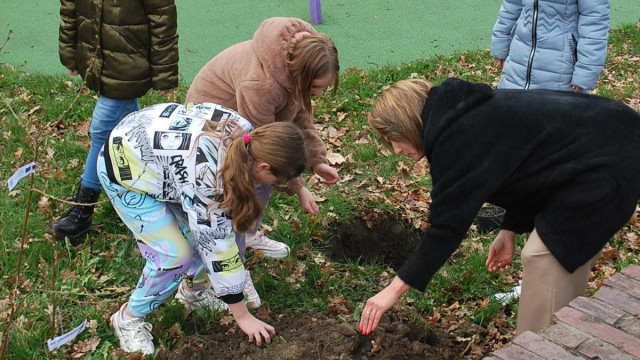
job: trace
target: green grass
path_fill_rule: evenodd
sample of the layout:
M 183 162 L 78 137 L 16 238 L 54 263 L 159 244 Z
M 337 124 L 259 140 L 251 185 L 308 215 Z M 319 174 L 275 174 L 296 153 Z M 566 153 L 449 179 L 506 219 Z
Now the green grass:
M 87 318 L 94 321 L 75 341 L 86 341 L 95 336 L 101 340 L 95 351 L 87 353 L 85 359 L 110 359 L 116 357 L 117 339 L 107 324 L 109 318 L 135 285 L 144 262 L 129 231 L 120 221 L 108 201 L 99 206 L 93 221 L 95 230 L 83 244 L 75 248 L 44 237 L 46 226 L 69 207 L 55 199 L 65 199 L 76 191 L 89 144 L 87 129 L 95 101 L 95 93 L 80 91 L 82 83 L 77 78 L 21 73 L 6 65 L 0 65 L 0 156 L 0 177 L 6 181 L 17 168 L 37 158 L 39 169 L 34 178 L 34 187 L 50 197 L 34 191 L 25 234 L 17 296 L 18 310 L 11 324 L 6 359 L 69 358 L 74 352 L 73 345 L 67 345 L 50 355 L 46 349 L 46 339 L 69 331 Z M 302 213 L 296 198 L 277 193 L 270 202 L 265 222 L 272 230 L 269 235 L 290 245 L 294 255 L 281 262 L 249 255 L 247 262 L 265 307 L 274 312 L 283 314 L 331 312 L 332 301 L 341 296 L 355 309 L 353 314 L 339 317 L 344 321 L 357 321 L 359 305 L 393 277 L 393 270 L 357 259 L 342 261 L 329 259 L 325 254 L 337 228 L 350 225 L 357 216 L 375 219 L 398 218 L 408 228 L 416 227 L 428 215 L 404 202 L 407 192 L 419 189 L 423 194 L 430 190 L 430 177 L 420 174 L 402 175 L 397 169 L 403 164 L 411 169 L 412 163 L 381 148 L 379 140 L 367 126 L 366 115 L 384 87 L 405 78 L 425 77 L 437 84 L 451 76 L 495 85 L 500 73 L 486 51 L 437 56 L 368 72 L 350 69 L 341 73 L 341 83 L 336 97 L 320 99 L 314 103 L 316 119 L 330 151 L 343 155 L 345 162 L 337 165 L 344 181 L 335 186 L 316 184 L 311 190 L 322 198 L 320 215 L 312 216 Z M 424 293 L 412 290 L 405 295 L 393 311 L 403 311 L 420 320 L 448 316 L 459 320 L 460 337 L 473 335 L 475 325 L 486 326 L 500 320 L 509 325 L 505 332 L 513 330 L 516 304 L 504 305 L 490 299 L 492 294 L 508 291 L 517 284 L 521 267 L 517 256 L 511 272 L 488 273 L 485 268 L 486 252 L 494 234 L 481 235 L 472 229 L 463 245 L 435 276 Z M 30 181 L 27 177 L 12 192 L 0 191 L 0 230 L 4 250 L 0 255 L 0 331 L 6 332 L 20 250 Z M 639 108 L 640 29 L 638 25 L 628 25 L 612 31 L 606 67 L 596 92 Z M 187 316 L 180 304 L 172 300 L 148 316 L 156 331 L 156 344 L 170 348 L 176 340 L 169 328 L 196 334 L 216 328 L 221 315 L 212 313 L 199 317 Z M 615 259 L 602 264 L 595 276 L 593 289 L 611 272 L 637 262 L 637 248 L 629 244 L 629 233 L 638 234 L 638 227 L 629 226 L 609 245 L 619 254 Z M 141 106 L 168 101 L 152 92 L 141 99 Z M 188 88 L 184 84 L 175 92 L 173 100 L 182 102 Z M 341 135 L 330 139 L 331 128 Z M 518 246 L 522 247 L 523 237 L 518 237 Z

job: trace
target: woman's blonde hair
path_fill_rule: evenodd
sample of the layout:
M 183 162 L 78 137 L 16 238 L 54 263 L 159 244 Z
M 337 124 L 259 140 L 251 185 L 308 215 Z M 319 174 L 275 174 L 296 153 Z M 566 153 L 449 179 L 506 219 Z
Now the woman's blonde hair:
M 422 117 L 422 111 L 428 98 L 428 94 L 434 84 L 424 79 L 408 79 L 399 81 L 384 90 L 375 105 L 373 110 L 368 114 L 368 122 L 375 132 L 380 136 L 383 143 L 387 147 L 392 148 L 391 141 L 404 141 L 408 142 L 417 149 L 422 149 L 423 128 Z
M 304 138 L 297 126 L 286 122 L 275 122 L 260 127 L 249 134 L 249 144 L 245 146 L 245 139 L 237 133 L 231 136 L 236 137 L 227 148 L 219 174 L 222 178 L 224 189 L 223 200 L 221 206 L 231 209 L 233 217 L 232 224 L 235 231 L 242 233 L 250 229 L 261 214 L 263 209 L 256 196 L 254 188 L 254 183 L 251 173 L 252 164 L 259 163 L 269 164 L 271 173 L 282 180 L 289 180 L 301 175 L 307 166 L 307 154 Z
M 313 81 L 328 74 L 332 75 L 333 79 L 331 96 L 335 96 L 339 82 L 339 73 L 340 69 L 337 49 L 331 39 L 323 34 L 312 34 L 299 41 L 290 51 L 288 60 L 287 61 L 291 78 L 294 82 L 293 86 L 294 98 L 302 102 L 302 106 L 312 117 L 311 98 L 311 90 Z

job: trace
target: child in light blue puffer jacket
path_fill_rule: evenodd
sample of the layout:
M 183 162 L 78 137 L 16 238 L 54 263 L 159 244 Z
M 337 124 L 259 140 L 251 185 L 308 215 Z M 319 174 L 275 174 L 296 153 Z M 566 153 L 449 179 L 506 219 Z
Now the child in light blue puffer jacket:
M 583 92 L 594 89 L 605 63 L 610 22 L 610 0 L 503 0 L 492 34 L 491 55 L 498 60 L 498 66 L 502 68 L 502 76 L 497 88 L 514 89 L 544 89 Z

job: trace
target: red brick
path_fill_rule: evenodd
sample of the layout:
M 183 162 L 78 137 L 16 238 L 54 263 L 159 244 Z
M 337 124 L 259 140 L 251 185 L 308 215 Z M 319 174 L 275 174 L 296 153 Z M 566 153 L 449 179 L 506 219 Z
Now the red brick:
M 570 307 L 564 307 L 553 315 L 556 319 L 604 341 L 636 357 L 640 357 L 640 339 L 636 338 L 610 326 L 590 316 Z
M 621 274 L 617 274 L 605 280 L 603 284 L 617 289 L 625 292 L 634 297 L 640 298 L 640 280 L 634 279 L 630 277 Z
M 635 280 L 640 280 L 640 266 L 636 265 L 631 265 L 633 266 L 628 266 L 620 272 L 623 274 L 631 277 L 637 279 Z
M 570 349 L 576 349 L 582 344 L 590 338 L 587 336 L 572 330 L 562 324 L 555 324 L 545 328 L 541 331 L 541 335 L 545 337 L 549 340 L 553 342 L 564 346 Z
M 515 338 L 513 343 L 518 345 L 545 359 L 562 360 L 580 360 L 581 358 L 570 353 L 560 346 L 531 331 L 527 331 Z
M 592 341 L 579 352 L 591 359 L 621 360 L 635 360 L 632 356 L 628 355 L 613 347 L 598 340 Z
M 637 317 L 627 316 L 619 321 L 616 325 L 616 327 L 622 329 L 628 333 L 636 337 L 640 338 L 640 319 Z
M 518 346 L 512 345 L 496 350 L 492 355 L 504 360 L 539 360 L 544 359 Z
M 607 287 L 601 287 L 594 295 L 595 298 L 597 298 L 626 312 L 636 316 L 640 315 L 640 303 L 637 298 L 630 296 L 625 293 L 613 288 Z
M 607 305 L 599 300 L 582 297 L 578 297 L 571 301 L 569 305 L 581 311 L 597 318 L 608 324 L 613 325 L 626 314 L 622 311 Z

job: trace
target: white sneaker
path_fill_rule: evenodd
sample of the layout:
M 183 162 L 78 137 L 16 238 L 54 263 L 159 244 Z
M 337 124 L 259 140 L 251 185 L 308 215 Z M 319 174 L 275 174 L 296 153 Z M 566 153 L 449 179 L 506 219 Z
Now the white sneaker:
M 153 354 L 155 350 L 153 343 L 153 337 L 151 333 L 152 325 L 144 321 L 144 318 L 135 318 L 128 320 L 124 320 L 123 315 L 124 308 L 129 303 L 125 303 L 119 310 L 111 316 L 111 325 L 120 341 L 120 346 L 124 351 L 132 353 L 134 352 L 141 351 L 144 355 Z
M 246 299 L 245 301 L 249 307 L 256 309 L 261 306 L 261 301 L 260 297 L 255 288 L 249 272 L 250 271 L 246 271 L 246 283 L 244 291 L 246 295 Z
M 268 238 L 262 231 L 258 231 L 254 236 L 246 238 L 246 245 L 247 249 L 259 250 L 263 252 L 264 256 L 273 258 L 278 259 L 282 259 L 288 256 L 290 251 L 289 246 L 281 242 L 275 241 Z
M 192 311 L 200 311 L 207 307 L 215 311 L 223 311 L 228 310 L 228 305 L 221 300 L 215 293 L 211 287 L 197 291 L 188 291 L 184 290 L 184 283 L 181 283 L 175 297 L 188 309 Z

